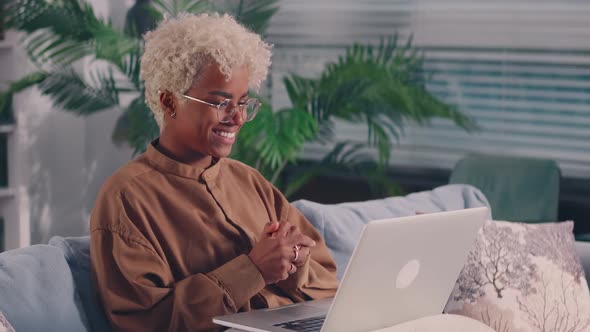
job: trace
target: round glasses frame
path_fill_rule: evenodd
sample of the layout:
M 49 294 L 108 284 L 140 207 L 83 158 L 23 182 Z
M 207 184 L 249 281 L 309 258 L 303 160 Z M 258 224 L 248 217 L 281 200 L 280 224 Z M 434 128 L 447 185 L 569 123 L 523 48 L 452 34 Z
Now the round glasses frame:
M 182 96 L 187 99 L 201 103 L 217 109 L 217 115 L 219 123 L 229 123 L 234 117 L 237 111 L 240 111 L 240 115 L 244 118 L 244 111 L 245 113 L 245 121 L 247 122 L 252 121 L 255 117 L 262 103 L 255 98 L 251 98 L 246 101 L 247 102 L 239 103 L 234 107 L 231 107 L 231 99 L 226 99 L 218 103 L 213 103 L 202 100 L 194 97 L 188 96 L 183 94 Z

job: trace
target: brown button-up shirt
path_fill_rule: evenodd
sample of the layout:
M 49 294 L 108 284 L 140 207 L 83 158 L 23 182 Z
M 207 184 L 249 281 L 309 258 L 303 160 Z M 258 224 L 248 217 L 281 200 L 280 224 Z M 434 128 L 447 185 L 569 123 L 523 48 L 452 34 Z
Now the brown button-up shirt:
M 133 331 L 186 331 L 213 330 L 217 328 L 211 320 L 214 316 L 265 307 L 273 307 L 311 299 L 333 296 L 338 285 L 335 275 L 336 267 L 321 236 L 297 209 L 293 208 L 279 191 L 254 169 L 237 161 L 225 158 L 201 168 L 177 162 L 167 157 L 151 145 L 146 152 L 123 167 L 107 180 L 99 194 L 91 216 L 91 255 L 94 280 L 107 316 L 116 330 Z M 266 285 L 260 272 L 247 255 L 261 236 L 265 223 L 275 221 L 290 221 L 317 243 L 306 263 L 287 279 L 274 285 Z

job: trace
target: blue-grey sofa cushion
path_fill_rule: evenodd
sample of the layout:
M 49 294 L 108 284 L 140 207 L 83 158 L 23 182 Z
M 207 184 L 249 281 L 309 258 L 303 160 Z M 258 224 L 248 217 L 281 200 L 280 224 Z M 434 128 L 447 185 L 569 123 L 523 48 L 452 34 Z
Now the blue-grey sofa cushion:
M 78 297 L 70 269 L 60 249 L 49 245 L 36 245 L 9 251 L 0 254 L 0 309 L 16 331 L 22 332 L 47 331 L 74 332 L 86 331 L 85 316 Z
M 474 207 L 489 206 L 487 199 L 477 188 L 467 185 L 446 185 L 430 191 L 426 191 L 403 196 L 368 201 L 327 205 L 304 200 L 299 200 L 292 203 L 293 206 L 300 210 L 322 235 L 337 264 L 337 278 L 341 278 L 351 255 L 354 249 L 364 225 L 371 220 L 412 215 L 418 212 L 427 213 L 456 210 Z
M 65 259 L 70 269 L 86 315 L 90 331 L 103 332 L 111 329 L 103 310 L 99 303 L 97 294 L 93 285 L 91 272 L 90 251 L 90 236 L 65 238 L 57 236 L 50 239 L 49 244 L 62 250 Z

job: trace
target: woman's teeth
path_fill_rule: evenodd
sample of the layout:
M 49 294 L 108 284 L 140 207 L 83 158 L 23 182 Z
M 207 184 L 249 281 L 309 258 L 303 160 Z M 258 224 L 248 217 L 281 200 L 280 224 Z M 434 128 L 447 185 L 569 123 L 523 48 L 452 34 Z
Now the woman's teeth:
M 214 130 L 215 133 L 219 135 L 224 137 L 231 138 L 235 137 L 235 132 L 228 132 L 216 130 Z

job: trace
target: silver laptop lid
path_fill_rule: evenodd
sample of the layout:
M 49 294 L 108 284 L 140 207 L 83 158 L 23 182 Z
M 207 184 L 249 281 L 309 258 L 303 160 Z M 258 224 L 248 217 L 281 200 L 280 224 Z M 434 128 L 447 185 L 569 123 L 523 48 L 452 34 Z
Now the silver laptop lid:
M 366 225 L 349 263 L 322 330 L 328 332 L 347 332 L 366 331 L 393 326 L 393 325 L 442 312 L 479 230 L 488 215 L 488 209 L 484 207 L 454 211 L 372 221 Z

